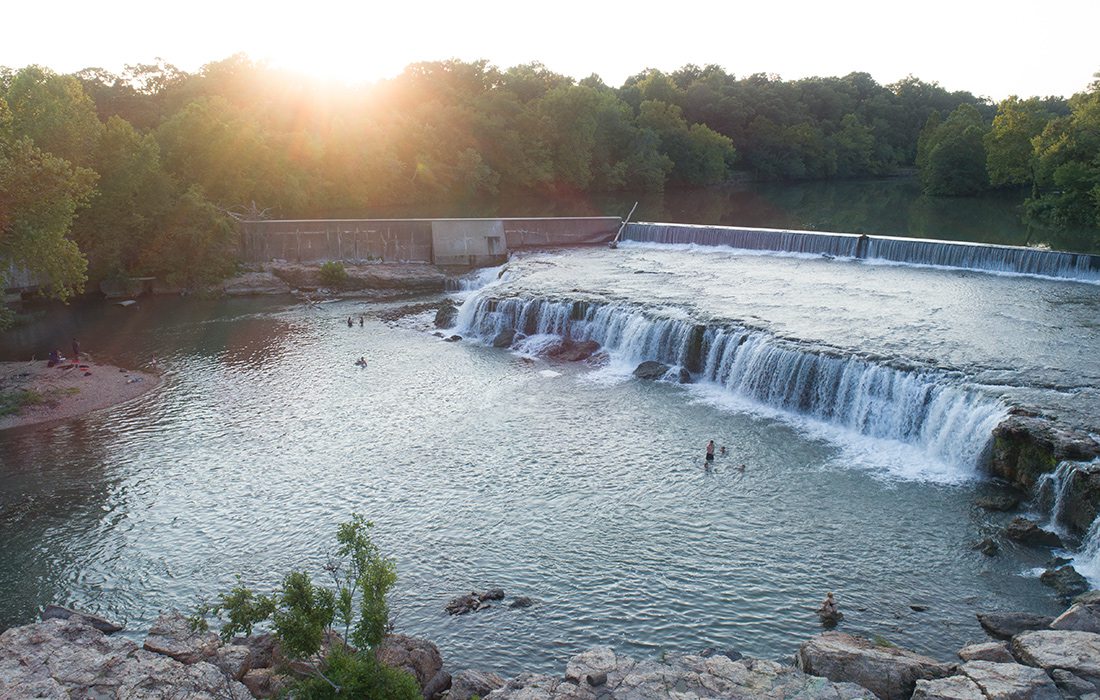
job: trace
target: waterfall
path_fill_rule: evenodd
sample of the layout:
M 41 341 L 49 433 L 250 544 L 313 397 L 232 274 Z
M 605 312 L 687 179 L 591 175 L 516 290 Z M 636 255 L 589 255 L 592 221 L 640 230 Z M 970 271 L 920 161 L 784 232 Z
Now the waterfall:
M 933 240 L 804 231 L 650 223 L 630 223 L 624 229 L 622 240 L 668 244 L 690 244 L 712 246 L 726 246 L 747 250 L 818 254 L 919 265 L 928 265 L 984 271 L 1022 274 L 1096 282 L 1100 282 L 1100 256 L 1053 251 L 1033 248 Z
M 1037 482 L 1035 487 L 1036 499 L 1040 507 L 1046 507 L 1049 503 L 1049 526 L 1057 530 L 1065 532 L 1062 523 L 1068 487 L 1074 474 L 1078 468 L 1079 464 L 1071 461 L 1061 461 L 1054 471 L 1042 474 Z
M 481 268 L 457 278 L 448 278 L 445 283 L 445 291 L 452 292 L 467 292 L 479 290 L 497 281 L 501 276 L 505 266 L 501 265 L 496 267 Z
M 948 464 L 973 471 L 986 455 L 993 428 L 1004 418 L 1006 410 L 1001 403 L 964 388 L 944 373 L 892 367 L 853 356 L 810 349 L 795 342 L 780 340 L 764 332 L 738 326 L 703 325 L 678 314 L 623 305 L 535 298 L 496 298 L 478 293 L 461 307 L 457 324 L 464 334 L 488 341 L 505 328 L 531 336 L 549 335 L 597 342 L 617 361 L 634 364 L 650 359 L 685 368 L 699 380 L 712 383 L 735 395 L 789 413 L 806 416 L 872 437 L 893 440 L 918 446 Z
M 1091 525 L 1082 543 L 1081 549 L 1075 555 L 1073 561 L 1074 568 L 1087 579 L 1093 587 L 1100 587 L 1100 515 L 1098 515 Z

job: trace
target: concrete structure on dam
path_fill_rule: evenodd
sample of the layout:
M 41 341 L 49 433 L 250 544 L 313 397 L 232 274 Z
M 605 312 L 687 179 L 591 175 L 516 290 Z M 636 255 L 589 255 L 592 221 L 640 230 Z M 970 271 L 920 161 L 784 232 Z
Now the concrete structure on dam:
M 557 217 L 549 218 L 276 220 L 241 222 L 241 262 L 254 263 L 282 260 L 298 262 L 320 262 L 336 260 L 378 260 L 386 262 L 414 262 L 444 265 L 487 265 L 502 262 L 510 251 L 527 248 L 607 243 L 614 237 L 623 222 L 619 217 Z

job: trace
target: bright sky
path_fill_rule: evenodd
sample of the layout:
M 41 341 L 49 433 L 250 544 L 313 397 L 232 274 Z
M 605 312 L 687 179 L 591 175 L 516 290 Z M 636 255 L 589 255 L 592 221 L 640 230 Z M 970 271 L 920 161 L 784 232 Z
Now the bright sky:
M 393 0 L 309 0 L 302 2 L 211 0 L 171 3 L 128 0 L 63 0 L 50 3 L 9 2 L 0 15 L 0 66 L 18 68 L 34 63 L 65 73 L 93 66 L 113 71 L 160 57 L 189 72 L 238 52 L 279 67 L 353 83 L 395 76 L 409 63 L 424 60 L 484 58 L 501 68 L 538 60 L 554 71 L 578 78 L 597 72 L 611 86 L 648 67 L 671 71 L 687 63 L 717 63 L 738 77 L 764 71 L 791 80 L 808 76 L 841 76 L 854 71 L 868 72 L 882 85 L 911 74 L 951 90 L 966 90 L 998 100 L 1010 95 L 1068 95 L 1085 90 L 1100 67 L 1100 0 L 1062 0 L 1042 4 L 1031 0 L 923 0 L 903 3 L 886 0 L 817 0 L 699 1 L 517 0 Z

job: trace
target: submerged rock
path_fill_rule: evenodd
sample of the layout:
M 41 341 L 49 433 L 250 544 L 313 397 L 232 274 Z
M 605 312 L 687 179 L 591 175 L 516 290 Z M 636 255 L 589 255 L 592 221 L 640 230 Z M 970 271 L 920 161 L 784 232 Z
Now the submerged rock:
M 512 329 L 504 329 L 497 334 L 492 341 L 491 345 L 495 348 L 507 348 L 511 347 L 515 340 L 516 336 L 516 331 Z
M 585 361 L 600 350 L 600 345 L 596 341 L 590 340 L 582 341 L 578 342 L 566 339 L 560 344 L 553 347 L 546 353 L 551 357 L 557 360 L 571 362 Z
M 1007 538 L 1029 545 L 1051 547 L 1062 547 L 1061 538 L 1055 533 L 1040 528 L 1036 522 L 1023 517 L 1016 517 L 1009 523 L 1004 532 Z
M 1018 507 L 1023 497 L 1017 492 L 1002 491 L 979 497 L 975 500 L 975 504 L 985 510 L 1003 512 L 1013 510 Z
M 596 700 L 600 698 L 669 698 L 716 699 L 765 697 L 770 698 L 801 698 L 807 700 L 872 700 L 875 696 L 866 689 L 850 683 L 833 683 L 772 661 L 749 659 L 734 661 L 720 654 L 707 658 L 691 655 L 670 655 L 664 661 L 635 659 L 618 654 L 608 647 L 598 647 L 570 658 L 563 677 L 528 673 L 521 674 L 490 694 L 486 700 Z
M 1055 569 L 1049 569 L 1040 576 L 1040 580 L 1043 584 L 1054 588 L 1061 599 L 1068 600 L 1089 590 L 1089 583 L 1074 567 L 1066 565 Z
M 638 365 L 633 374 L 636 378 L 653 381 L 663 378 L 670 368 L 669 366 L 659 362 L 653 361 L 645 361 Z
M 802 644 L 796 657 L 796 666 L 806 673 L 825 677 L 833 681 L 857 683 L 885 700 L 907 700 L 913 693 L 918 679 L 932 680 L 953 675 L 956 668 L 954 664 L 942 663 L 931 658 L 894 646 L 885 646 L 857 636 L 838 632 L 825 632 Z
M 994 538 L 987 537 L 973 545 L 972 548 L 987 556 L 994 556 L 999 553 L 999 546 Z
M 990 612 L 976 614 L 979 623 L 988 635 L 996 639 L 1006 640 L 1010 639 L 1016 635 L 1026 631 L 1047 629 L 1054 618 L 1025 612 L 1012 612 L 1006 613 Z
M 526 608 L 531 606 L 535 603 L 530 597 L 522 596 L 517 596 L 507 607 L 515 609 Z
M 106 634 L 110 634 L 121 631 L 123 627 L 104 618 L 89 613 L 78 611 L 62 606 L 50 604 L 45 607 L 39 618 L 44 621 L 51 619 L 69 619 L 76 616 L 85 623 Z

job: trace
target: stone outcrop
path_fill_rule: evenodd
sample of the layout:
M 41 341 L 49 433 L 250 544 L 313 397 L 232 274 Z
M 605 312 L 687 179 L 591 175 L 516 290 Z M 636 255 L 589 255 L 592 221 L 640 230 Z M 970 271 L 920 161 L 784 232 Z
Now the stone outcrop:
M 668 365 L 655 361 L 644 361 L 633 371 L 633 376 L 640 379 L 652 381 L 659 380 L 664 377 L 670 368 Z
M 1050 629 L 1061 630 L 1073 630 L 1100 633 L 1100 591 L 1094 591 L 1077 597 L 1072 605 L 1049 625 Z
M 194 632 L 186 617 L 176 611 L 168 614 L 163 614 L 154 622 L 144 643 L 145 650 L 168 656 L 181 662 L 187 664 L 213 658 L 221 645 L 218 636 L 212 632 Z
M 504 686 L 506 681 L 496 673 L 473 670 L 463 670 L 453 675 L 447 700 L 469 700 L 474 697 L 484 698 L 493 691 Z
M 1056 686 L 1043 670 L 1015 663 L 1001 663 L 986 661 L 973 661 L 965 664 L 960 668 L 961 674 L 975 683 L 986 697 L 1007 700 L 1060 700 L 1061 696 Z
M 75 615 L 67 619 L 52 618 L 40 623 L 9 629 L 0 635 L 0 698 L 194 698 L 198 700 L 248 700 L 253 697 L 243 684 L 227 676 L 215 665 L 204 661 L 186 664 L 171 657 L 143 649 L 131 640 L 116 636 L 108 636 Z
M 547 351 L 547 355 L 556 360 L 567 362 L 577 362 L 586 360 L 596 353 L 600 350 L 600 344 L 593 340 L 579 341 L 574 341 L 569 339 L 565 339 L 559 344 L 554 346 Z
M 988 635 L 996 639 L 1008 640 L 1016 635 L 1026 631 L 1047 629 L 1055 618 L 1024 612 L 989 612 L 976 614 L 977 620 Z
M 1059 547 L 1063 545 L 1061 539 L 1056 533 L 1040 528 L 1036 522 L 1024 517 L 1016 517 L 1005 528 L 1004 535 L 1009 539 L 1028 545 L 1046 547 Z
M 438 328 L 450 328 L 454 326 L 458 313 L 458 308 L 452 300 L 446 299 L 437 311 L 434 320 L 434 325 Z
M 50 604 L 45 607 L 39 618 L 44 621 L 51 619 L 70 619 L 77 615 L 85 623 L 106 634 L 110 634 L 121 631 L 124 627 L 104 618 L 84 612 L 76 611 L 66 607 Z
M 421 689 L 424 700 L 429 700 L 451 686 L 451 676 L 443 668 L 442 658 L 436 645 L 428 641 L 399 634 L 392 634 L 386 636 L 376 650 L 376 656 L 380 662 L 390 667 L 404 670 L 413 675 Z
M 452 615 L 460 615 L 492 607 L 490 601 L 501 601 L 505 596 L 503 589 L 493 588 L 482 592 L 472 592 L 454 598 L 445 606 L 445 610 Z M 522 605 L 513 605 L 509 607 L 526 607 Z
M 1057 568 L 1047 570 L 1039 577 L 1042 584 L 1052 587 L 1060 598 L 1067 601 L 1089 590 L 1089 583 L 1073 566 L 1065 565 Z
M 1061 511 L 1061 521 L 1075 531 L 1082 533 L 1087 532 L 1100 513 L 1100 460 L 1075 465 L 1075 469 L 1069 474 Z
M 672 655 L 664 661 L 650 660 L 639 661 L 604 647 L 598 647 L 573 657 L 567 665 L 564 677 L 525 673 L 509 680 L 505 686 L 489 694 L 483 700 L 600 700 L 662 698 L 704 699 L 715 698 L 790 698 L 844 700 L 864 699 L 871 700 L 875 697 L 866 689 L 850 683 L 835 683 L 807 675 L 793 668 L 770 661 L 751 659 L 732 660 L 725 656 Z
M 986 642 L 988 643 L 975 644 L 969 645 L 958 651 L 958 657 L 964 661 L 989 661 L 1003 663 L 1012 663 L 1016 661 L 1012 656 L 1008 646 L 1005 642 Z
M 495 348 L 509 348 L 514 342 L 516 338 L 516 331 L 512 329 L 503 329 L 493 338 L 491 345 Z
M 802 671 L 838 682 L 851 682 L 866 688 L 883 700 L 906 700 L 913 694 L 917 679 L 931 680 L 954 675 L 955 666 L 893 646 L 882 645 L 850 634 L 835 632 L 825 632 L 802 644 L 796 657 L 796 664 Z
M 1063 669 L 1092 684 L 1098 693 L 1100 690 L 1100 634 L 1071 630 L 1041 630 L 1021 633 L 1012 639 L 1013 654 L 1021 663 L 1040 668 L 1049 673 L 1056 669 Z

